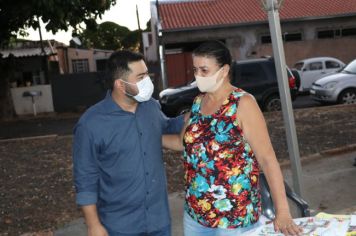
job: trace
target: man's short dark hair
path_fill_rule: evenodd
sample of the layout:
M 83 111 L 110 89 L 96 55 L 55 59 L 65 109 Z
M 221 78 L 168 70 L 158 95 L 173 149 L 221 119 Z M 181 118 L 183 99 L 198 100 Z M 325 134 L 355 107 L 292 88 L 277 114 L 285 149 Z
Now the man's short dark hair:
M 123 79 L 125 80 L 127 75 L 131 71 L 128 65 L 130 63 L 139 61 L 144 60 L 144 56 L 141 54 L 126 50 L 120 50 L 122 51 L 117 51 L 113 53 L 112 54 L 108 60 L 107 64 L 107 68 L 110 79 L 111 90 L 112 89 L 114 84 L 115 80 L 119 79 Z

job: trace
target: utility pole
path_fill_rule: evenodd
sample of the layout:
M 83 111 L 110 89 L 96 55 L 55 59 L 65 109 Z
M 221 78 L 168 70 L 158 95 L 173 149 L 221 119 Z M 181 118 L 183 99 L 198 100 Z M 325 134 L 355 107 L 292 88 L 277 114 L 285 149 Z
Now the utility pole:
M 45 83 L 49 83 L 49 78 L 48 67 L 47 56 L 45 51 L 44 48 L 42 35 L 41 28 L 40 20 L 38 16 L 37 17 L 38 26 L 40 39 L 41 53 L 41 68 L 44 74 L 45 79 Z M 41 78 L 41 75 L 40 76 Z
M 143 46 L 142 31 L 140 26 L 139 13 L 138 9 L 138 5 L 136 3 L 136 13 L 138 26 L 139 38 L 140 47 L 139 48 L 140 53 L 144 54 L 142 53 L 144 53 L 143 50 L 144 47 Z
M 282 4 L 283 0 L 261 0 L 264 7 L 268 14 L 269 24 L 272 42 L 275 64 L 277 75 L 279 90 L 280 97 L 282 108 L 283 115 L 286 132 L 287 143 L 288 147 L 288 151 L 290 158 L 293 176 L 293 185 L 294 189 L 299 195 L 303 197 L 304 193 L 302 177 L 302 173 L 298 143 L 296 132 L 295 123 L 287 75 L 286 71 L 286 67 L 284 50 L 283 46 L 280 22 L 279 14 L 278 10 Z

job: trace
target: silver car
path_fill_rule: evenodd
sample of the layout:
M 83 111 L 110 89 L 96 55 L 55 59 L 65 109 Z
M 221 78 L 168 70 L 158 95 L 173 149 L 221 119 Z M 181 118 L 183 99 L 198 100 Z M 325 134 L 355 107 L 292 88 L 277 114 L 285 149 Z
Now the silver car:
M 320 79 L 313 83 L 310 93 L 313 99 L 322 103 L 332 103 L 347 104 L 356 103 L 356 58 L 345 67 L 345 68 L 338 72 L 324 77 Z

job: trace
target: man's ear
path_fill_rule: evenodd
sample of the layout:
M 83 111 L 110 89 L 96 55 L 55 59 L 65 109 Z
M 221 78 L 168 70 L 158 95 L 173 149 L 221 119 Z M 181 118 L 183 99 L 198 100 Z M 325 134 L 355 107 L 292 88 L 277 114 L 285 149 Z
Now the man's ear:
M 113 85 L 115 89 L 123 91 L 125 90 L 125 87 L 124 82 L 121 81 L 123 80 L 117 79 L 114 81 L 114 85 Z

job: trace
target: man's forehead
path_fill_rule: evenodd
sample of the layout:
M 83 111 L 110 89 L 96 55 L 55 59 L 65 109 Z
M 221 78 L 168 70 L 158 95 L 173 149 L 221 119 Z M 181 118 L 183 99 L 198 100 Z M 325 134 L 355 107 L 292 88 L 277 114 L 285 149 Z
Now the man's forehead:
M 130 68 L 133 68 L 146 67 L 146 65 L 144 61 L 142 60 L 137 61 L 129 62 L 128 65 Z

